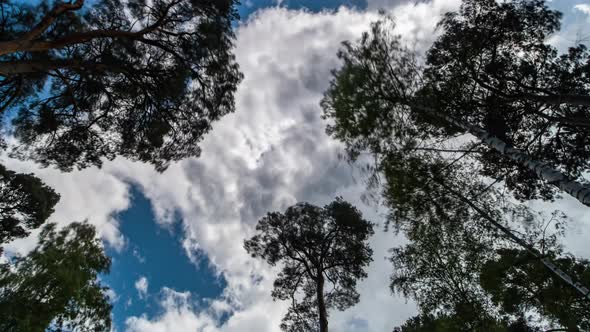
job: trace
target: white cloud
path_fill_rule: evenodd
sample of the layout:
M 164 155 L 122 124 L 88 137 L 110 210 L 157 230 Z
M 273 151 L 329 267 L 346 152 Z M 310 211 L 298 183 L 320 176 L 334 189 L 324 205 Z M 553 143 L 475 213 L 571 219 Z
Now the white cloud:
M 590 4 L 576 4 L 573 8 L 585 14 L 590 15 Z
M 216 322 L 206 315 L 196 313 L 190 301 L 190 292 L 178 292 L 169 288 L 163 287 L 162 292 L 163 299 L 160 304 L 163 310 L 163 314 L 155 319 L 151 320 L 145 316 L 139 317 L 131 317 L 126 320 L 127 331 L 132 332 L 140 332 L 151 331 L 155 332 L 184 331 L 211 331 L 211 327 L 215 326 Z
M 115 291 L 114 290 L 109 288 L 105 290 L 105 294 L 109 299 L 111 303 L 117 302 L 119 298 Z
M 364 183 L 357 183 L 354 170 L 337 157 L 342 147 L 324 133 L 325 124 L 320 118 L 319 101 L 330 80 L 330 70 L 338 66 L 336 53 L 342 41 L 358 38 L 378 16 L 375 12 L 360 12 L 342 9 L 334 13 L 313 13 L 275 8 L 257 12 L 248 22 L 239 26 L 236 55 L 245 76 L 237 95 L 237 111 L 215 124 L 212 133 L 206 137 L 201 158 L 177 163 L 159 177 L 148 167 L 121 161 L 108 171 L 137 184 L 151 201 L 161 224 L 169 224 L 177 211 L 182 216 L 186 233 L 185 247 L 190 255 L 195 249 L 207 255 L 215 269 L 224 276 L 228 285 L 220 298 L 213 300 L 207 310 L 199 310 L 184 302 L 163 305 L 164 313 L 157 317 L 132 317 L 127 322 L 128 331 L 162 331 L 168 329 L 181 329 L 189 324 L 207 331 L 277 331 L 287 303 L 271 301 L 270 292 L 276 272 L 263 262 L 251 259 L 242 248 L 243 239 L 251 235 L 258 219 L 268 211 L 284 210 L 288 206 L 302 200 L 321 205 L 340 195 L 362 208 L 368 218 L 377 222 L 383 221 L 381 214 L 361 204 L 359 197 L 364 189 Z M 375 252 L 375 262 L 368 268 L 369 278 L 360 283 L 361 303 L 346 312 L 332 312 L 330 322 L 332 331 L 388 331 L 416 312 L 414 305 L 390 293 L 388 286 L 392 265 L 384 259 L 388 254 L 387 250 L 402 241 L 390 233 L 378 233 L 371 242 Z M 436 1 L 434 5 L 405 5 L 394 10 L 399 17 L 398 28 L 408 39 L 425 37 L 429 43 L 435 34 L 421 31 L 420 26 L 431 31 L 440 14 L 453 6 L 448 2 Z M 214 319 L 229 311 L 232 316 L 221 326 L 213 325 Z
M 64 174 L 52 168 L 46 168 L 42 169 L 28 162 L 22 162 L 10 159 L 2 159 L 1 161 L 7 168 L 24 173 L 34 173 L 62 196 L 55 208 L 55 213 L 51 215 L 48 221 L 63 226 L 75 221 L 82 221 L 87 220 L 96 227 L 99 234 L 108 244 L 119 250 L 125 246 L 125 240 L 118 230 L 118 222 L 115 217 L 117 213 L 126 210 L 129 206 L 130 201 L 128 185 L 110 173 L 93 168 Z M 5 246 L 6 252 L 23 254 L 29 251 L 35 246 L 39 230 L 35 230 L 29 238 L 17 240 Z
M 141 254 L 137 248 L 133 248 L 132 253 L 135 258 L 142 264 L 146 262 L 146 258 L 143 256 Z
M 138 293 L 138 295 L 140 299 L 144 299 L 147 295 L 148 287 L 148 280 L 145 276 L 141 276 L 135 283 L 134 285 Z

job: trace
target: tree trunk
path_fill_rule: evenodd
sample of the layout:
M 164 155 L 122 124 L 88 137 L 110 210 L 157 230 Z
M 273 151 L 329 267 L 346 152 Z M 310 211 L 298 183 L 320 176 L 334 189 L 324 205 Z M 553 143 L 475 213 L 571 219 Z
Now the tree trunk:
M 319 314 L 320 332 L 328 332 L 328 326 L 327 313 L 325 301 L 324 296 L 324 277 L 321 269 L 318 269 L 317 275 L 318 273 L 317 288 L 316 290 L 317 292 L 318 308 Z
M 590 206 L 590 186 L 571 179 L 560 171 L 548 164 L 531 158 L 527 153 L 513 147 L 479 127 L 463 123 L 447 115 L 438 112 L 428 107 L 417 106 L 413 106 L 414 108 L 425 111 L 454 125 L 470 133 L 492 148 L 514 161 L 526 167 L 535 173 L 540 178 L 557 187 L 568 194 L 573 197 L 586 206 Z
M 548 258 L 543 256 L 539 251 L 517 236 L 509 229 L 496 221 L 488 214 L 477 206 L 469 199 L 447 185 L 442 181 L 438 180 L 434 177 L 430 178 L 443 187 L 450 193 L 455 196 L 468 205 L 479 214 L 487 220 L 507 237 L 512 240 L 530 253 L 536 258 L 540 260 L 549 270 L 575 289 L 584 297 L 590 300 L 590 290 L 583 285 L 575 281 L 566 273 L 560 269 Z
M 0 76 L 9 76 L 33 73 L 46 72 L 57 69 L 67 69 L 77 71 L 83 71 L 88 70 L 109 72 L 122 73 L 129 71 L 131 68 L 126 69 L 115 65 L 109 65 L 101 63 L 91 62 L 87 62 L 71 59 L 67 59 L 65 60 L 58 60 L 22 61 L 14 61 L 0 62 Z
M 541 102 L 548 104 L 555 105 L 565 104 L 577 106 L 590 106 L 590 96 L 582 95 L 551 95 L 551 96 L 531 94 L 523 94 L 523 97 L 529 99 Z

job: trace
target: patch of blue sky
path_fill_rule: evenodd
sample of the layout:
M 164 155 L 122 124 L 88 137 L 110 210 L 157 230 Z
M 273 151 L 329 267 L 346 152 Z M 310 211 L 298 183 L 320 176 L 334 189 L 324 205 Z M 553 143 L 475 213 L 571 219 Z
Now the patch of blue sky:
M 120 252 L 108 247 L 107 252 L 112 259 L 111 273 L 100 278 L 116 293 L 113 310 L 114 325 L 118 331 L 124 331 L 125 321 L 128 317 L 145 314 L 149 317 L 157 316 L 161 310 L 159 303 L 162 298 L 161 289 L 165 287 L 181 292 L 189 291 L 198 311 L 200 305 L 206 305 L 205 299 L 210 299 L 218 297 L 226 286 L 226 281 L 215 272 L 206 256 L 202 254 L 197 265 L 190 261 L 182 245 L 183 231 L 181 222 L 177 221 L 169 228 L 164 228 L 157 224 L 149 202 L 136 187 L 132 192 L 133 199 L 131 207 L 116 218 L 120 221 L 120 230 L 126 240 L 126 247 Z M 136 284 L 144 276 L 146 280 L 145 294 L 137 290 Z

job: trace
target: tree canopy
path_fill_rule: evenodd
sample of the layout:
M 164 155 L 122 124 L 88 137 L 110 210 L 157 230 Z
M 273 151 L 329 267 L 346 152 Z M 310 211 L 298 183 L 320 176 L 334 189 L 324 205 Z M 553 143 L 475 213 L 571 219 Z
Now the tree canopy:
M 273 266 L 280 263 L 283 267 L 273 284 L 272 298 L 291 301 L 291 306 L 281 325 L 284 331 L 320 331 L 324 332 L 328 330 L 328 308 L 343 310 L 359 302 L 359 295 L 355 288 L 357 280 L 367 277 L 364 269 L 372 260 L 372 250 L 368 244 L 368 239 L 373 233 L 373 224 L 362 218 L 362 213 L 349 203 L 339 198 L 322 208 L 306 203 L 300 203 L 288 208 L 285 213 L 271 212 L 259 221 L 256 227 L 258 233 L 244 243 L 245 249 L 254 257 L 261 257 Z
M 16 238 L 21 238 L 29 235 L 29 230 L 37 228 L 42 225 L 53 212 L 54 208 L 60 197 L 55 191 L 47 186 L 38 178 L 31 174 L 21 174 L 8 170 L 2 165 L 0 165 L 0 245 L 4 244 Z M 0 246 L 0 253 L 3 251 Z
M 427 54 L 423 77 L 424 85 L 417 94 L 421 102 L 464 122 L 479 126 L 509 144 L 524 149 L 533 158 L 545 160 L 575 179 L 588 169 L 590 120 L 590 56 L 585 45 L 574 45 L 564 54 L 559 54 L 556 48 L 547 42 L 550 36 L 559 31 L 562 13 L 549 9 L 544 0 L 535 0 L 498 2 L 493 0 L 465 0 L 458 12 L 447 14 L 439 24 L 444 32 L 435 42 Z M 487 148 L 479 158 L 484 165 L 483 174 L 494 177 L 504 176 L 507 185 L 521 198 L 551 197 L 555 191 L 537 178 L 532 171 L 513 161 L 498 157 L 497 152 Z M 448 132 L 456 132 L 455 127 Z
M 524 205 L 512 203 L 499 191 L 461 173 L 466 166 L 434 159 L 431 153 L 421 158 L 400 155 L 382 170 L 385 179 L 384 196 L 392 211 L 390 217 L 397 230 L 402 230 L 411 243 L 392 249 L 391 259 L 394 266 L 391 285 L 392 290 L 414 299 L 425 316 L 416 320 L 427 330 L 429 326 L 437 331 L 495 331 L 515 330 L 520 321 L 530 332 L 546 323 L 575 331 L 587 329 L 590 305 L 590 300 L 544 264 L 542 260 L 550 260 L 575 282 L 588 285 L 588 262 L 563 253 L 558 242 L 565 219 L 564 213 L 555 212 L 549 217 L 534 212 Z M 448 184 L 461 189 L 461 193 L 480 207 L 475 209 L 455 193 L 445 189 Z M 486 218 L 493 215 L 499 225 L 510 229 L 509 234 Z M 518 233 L 519 241 L 512 239 Z
M 395 23 L 389 18 L 383 18 L 356 42 L 345 42 L 338 56 L 342 61 L 322 102 L 324 118 L 330 121 L 326 132 L 345 144 L 348 160 L 358 161 L 364 153 L 373 157 L 367 170 L 381 190 L 390 211 L 390 222 L 409 239 L 409 245 L 392 249 L 393 272 L 391 289 L 417 301 L 422 314 L 404 328 L 409 331 L 432 328 L 469 331 L 518 330 L 534 330 L 540 324 L 528 315 L 533 311 L 547 322 L 573 330 L 585 329 L 589 302 L 585 276 L 585 261 L 569 257 L 558 249 L 556 235 L 549 240 L 527 227 L 539 218 L 529 208 L 512 199 L 551 198 L 562 190 L 587 205 L 588 185 L 580 176 L 587 166 L 586 145 L 588 130 L 584 123 L 588 110 L 585 100 L 587 57 L 584 46 L 577 46 L 561 57 L 554 48 L 546 44 L 546 37 L 558 29 L 560 14 L 547 8 L 543 1 L 521 1 L 465 0 L 458 13 L 448 13 L 441 23 L 442 33 L 423 59 L 405 45 L 402 38 L 394 33 Z M 504 265 L 512 256 L 531 259 L 529 264 Z M 582 315 L 565 314 L 573 306 Z M 550 145 L 561 140 L 561 146 Z
M 0 268 L 0 330 L 10 332 L 19 332 L 23 331 L 36 332 L 69 330 L 94 332 L 110 331 L 111 323 L 110 311 L 111 305 L 103 287 L 97 279 L 98 273 L 108 273 L 110 266 L 110 259 L 105 255 L 101 241 L 97 239 L 94 227 L 85 223 L 73 223 L 58 231 L 55 224 L 49 224 L 44 227 L 39 237 L 39 244 L 28 256 L 15 258 L 13 264 L 3 264 Z
M 234 92 L 242 76 L 232 53 L 234 37 L 231 24 L 237 17 L 234 0 L 156 0 L 148 2 L 141 0 L 101 0 L 89 2 L 82 0 L 26 2 L 9 0 L 0 3 L 0 115 L 12 122 L 11 129 L 20 143 L 12 149 L 13 156 L 32 159 L 45 165 L 54 165 L 63 170 L 101 164 L 101 158 L 113 159 L 117 154 L 129 159 L 152 163 L 159 170 L 165 169 L 169 162 L 200 155 L 198 143 L 211 128 L 211 123 L 234 110 Z
M 588 206 L 588 186 L 576 181 L 587 168 L 588 107 L 582 100 L 587 93 L 588 55 L 583 45 L 574 46 L 566 55 L 559 55 L 554 47 L 546 44 L 547 36 L 558 30 L 560 14 L 547 8 L 543 1 L 523 1 L 465 0 L 458 12 L 447 14 L 440 25 L 444 30 L 423 60 L 405 45 L 400 36 L 393 34 L 394 23 L 387 18 L 379 22 L 356 43 L 347 42 L 339 53 L 344 65 L 335 72 L 335 77 L 323 100 L 324 117 L 333 121 L 327 132 L 345 143 L 352 160 L 364 149 L 379 154 L 402 149 L 431 149 L 465 151 L 480 163 L 479 174 L 501 180 L 520 199 L 542 198 L 551 199 L 561 189 Z M 476 145 L 465 134 L 470 134 L 484 143 Z

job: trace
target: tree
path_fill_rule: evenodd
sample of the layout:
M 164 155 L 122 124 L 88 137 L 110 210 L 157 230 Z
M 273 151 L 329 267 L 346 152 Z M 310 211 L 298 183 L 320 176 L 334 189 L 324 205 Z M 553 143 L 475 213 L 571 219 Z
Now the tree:
M 445 329 L 467 331 L 480 330 L 491 331 L 497 326 L 513 326 L 517 317 L 529 326 L 540 325 L 530 313 L 536 313 L 543 320 L 574 331 L 587 329 L 590 305 L 588 290 L 579 291 L 590 282 L 587 278 L 587 262 L 562 255 L 557 242 L 565 215 L 554 212 L 549 220 L 540 222 L 542 216 L 534 213 L 524 205 L 511 203 L 496 189 L 463 174 L 469 168 L 459 164 L 466 161 L 445 162 L 442 158 L 435 159 L 433 152 L 399 154 L 381 162 L 379 170 L 385 180 L 384 191 L 385 203 L 392 208 L 390 218 L 396 230 L 402 230 L 410 243 L 402 247 L 392 249 L 392 261 L 395 268 L 392 277 L 391 289 L 414 299 L 425 315 L 443 315 L 451 318 L 429 323 L 441 330 Z M 546 232 L 550 225 L 555 227 L 556 233 Z
M 589 149 L 587 139 L 590 128 L 589 103 L 589 53 L 584 45 L 575 45 L 565 54 L 559 55 L 556 48 L 546 43 L 550 36 L 559 30 L 561 13 L 549 9 L 542 0 L 510 1 L 500 3 L 490 0 L 465 0 L 457 13 L 448 13 L 439 24 L 445 30 L 428 52 L 424 74 L 424 89 L 417 93 L 425 98 L 421 101 L 460 121 L 478 126 L 512 146 L 521 147 L 534 159 L 543 159 L 575 179 L 588 168 Z M 495 177 L 506 174 L 506 181 L 522 198 L 551 197 L 553 192 L 528 169 L 511 160 L 497 158 L 497 152 L 489 149 L 478 158 L 485 164 L 484 174 Z
M 590 329 L 590 301 L 582 297 L 559 278 L 548 272 L 538 260 L 525 251 L 513 249 L 502 249 L 497 251 L 495 257 L 485 262 L 480 273 L 480 281 L 483 289 L 490 295 L 493 302 L 501 307 L 504 312 L 509 315 L 524 315 L 532 310 L 542 313 L 543 317 L 572 331 L 585 331 Z M 550 251 L 545 254 L 550 257 L 566 271 L 569 275 L 585 284 L 590 284 L 590 263 L 586 260 L 579 260 L 572 256 L 564 255 L 557 251 Z
M 475 81 L 468 77 L 438 74 L 430 57 L 438 43 L 430 51 L 423 67 L 416 54 L 403 45 L 401 37 L 393 34 L 393 21 L 385 19 L 377 23 L 355 43 L 346 42 L 338 55 L 344 65 L 337 70 L 322 102 L 325 118 L 331 120 L 326 132 L 345 144 L 348 159 L 355 162 L 367 153 L 375 159 L 370 170 L 373 179 L 383 179 L 383 194 L 391 212 L 390 221 L 412 241 L 408 246 L 394 249 L 392 259 L 396 268 L 392 282 L 393 289 L 415 299 L 425 314 L 452 318 L 454 324 L 460 324 L 464 330 L 490 330 L 500 322 L 514 324 L 515 312 L 502 311 L 480 282 L 484 262 L 497 259 L 497 248 L 524 250 L 572 292 L 582 304 L 589 291 L 579 282 L 584 280 L 557 257 L 543 255 L 538 242 L 511 229 L 523 227 L 531 220 L 527 207 L 510 203 L 509 194 L 497 190 L 498 184 L 505 184 L 517 198 L 551 198 L 556 191 L 549 184 L 590 205 L 588 184 L 576 181 L 578 174 L 551 154 L 545 162 L 540 153 L 528 153 L 533 149 L 545 148 L 546 138 L 559 132 L 556 126 L 566 126 L 587 138 L 582 120 L 573 127 L 571 114 L 542 109 L 555 118 L 541 117 L 549 130 L 536 131 L 536 126 L 514 120 L 508 116 L 532 117 L 535 109 L 526 103 L 541 103 L 540 99 L 527 96 L 504 98 L 502 102 L 486 97 L 489 89 L 468 84 L 461 91 L 462 83 Z M 542 23 L 552 20 L 542 1 L 521 1 L 503 2 L 466 0 L 459 14 L 446 15 L 469 28 L 459 37 L 486 44 L 489 36 L 477 32 L 479 25 L 518 35 L 520 21 L 530 25 L 512 44 L 507 41 L 502 46 L 508 61 L 511 50 L 533 51 L 536 24 L 541 25 L 537 34 L 544 34 Z M 583 151 L 570 146 L 560 150 L 582 170 L 586 161 Z M 442 73 L 450 67 L 450 51 L 441 51 L 438 55 Z M 493 116 L 476 118 L 487 110 L 499 112 L 509 120 L 497 122 Z M 511 163 L 510 172 L 488 172 L 491 167 Z M 542 107 L 566 107 L 572 104 L 551 102 L 546 97 Z M 481 23 L 477 20 L 503 19 L 511 15 L 514 22 Z M 565 293 L 563 299 L 554 304 L 565 310 L 570 294 Z M 538 305 L 533 309 L 543 317 L 555 318 Z M 473 50 L 465 43 L 455 45 L 467 53 Z M 470 72 L 467 65 L 457 61 L 456 68 Z M 545 72 L 537 71 L 547 83 L 553 79 Z M 566 60 L 562 57 L 546 60 L 554 64 Z M 562 75 L 575 65 L 561 65 Z M 576 70 L 580 79 L 572 81 L 579 85 L 585 76 Z M 477 174 L 493 177 L 483 183 Z M 528 287 L 523 277 L 520 287 Z M 521 138 L 522 145 L 510 135 Z M 446 99 L 454 103 L 450 106 L 445 103 Z M 475 48 L 474 60 L 479 56 Z M 504 11 L 497 9 L 505 4 Z M 585 107 L 581 102 L 575 107 Z
M 393 209 L 389 217 L 396 230 L 402 231 L 410 243 L 404 246 L 391 249 L 391 259 L 394 269 L 391 279 L 391 289 L 415 300 L 422 312 L 426 314 L 442 314 L 455 317 L 449 329 L 461 331 L 490 331 L 495 324 L 499 314 L 479 285 L 479 272 L 489 255 L 491 249 L 504 242 L 499 232 L 475 211 L 455 197 L 442 191 L 438 183 L 422 177 L 431 174 L 445 179 L 447 175 L 441 164 L 432 163 L 424 165 L 416 158 L 392 158 L 391 163 L 381 169 L 386 182 L 383 190 L 386 205 Z M 484 186 L 478 188 L 458 176 L 448 180 L 460 180 L 458 184 L 467 194 L 476 195 L 480 193 L 479 201 L 494 216 L 501 215 L 499 207 L 494 208 L 498 202 L 489 191 L 483 192 Z M 452 174 L 457 171 L 454 164 L 447 172 Z
M 277 212 L 268 213 L 256 226 L 257 234 L 243 244 L 245 248 L 253 257 L 263 258 L 272 266 L 282 262 L 283 268 L 274 283 L 273 298 L 283 300 L 290 300 L 292 304 L 281 325 L 282 329 L 288 331 L 328 331 L 328 308 L 344 310 L 359 302 L 359 295 L 355 289 L 357 281 L 367 276 L 364 269 L 372 260 L 372 251 L 367 241 L 373 233 L 373 224 L 363 219 L 360 210 L 339 198 L 322 208 L 306 203 L 300 203 L 288 208 L 284 214 Z
M 2 165 L 0 165 L 0 245 L 8 242 L 16 238 L 21 238 L 29 235 L 29 230 L 37 228 L 44 223 L 53 212 L 55 206 L 59 200 L 59 195 L 52 189 L 48 187 L 38 178 L 31 174 L 21 174 L 8 170 Z M 3 251 L 0 246 L 0 253 Z
M 103 287 L 97 279 L 98 273 L 107 273 L 110 266 L 110 259 L 105 255 L 101 241 L 97 239 L 94 227 L 85 223 L 73 223 L 58 231 L 55 224 L 46 224 L 39 237 L 39 244 L 28 256 L 15 258 L 14 264 L 3 264 L 0 269 L 0 330 L 12 332 L 22 331 L 35 332 L 72 330 L 79 331 L 110 331 L 111 323 L 110 313 L 111 305 Z
M 541 197 L 549 200 L 560 189 L 576 198 L 584 204 L 590 205 L 590 186 L 576 180 L 587 166 L 586 146 L 587 128 L 562 121 L 537 115 L 539 107 L 573 107 L 568 104 L 530 104 L 529 99 L 510 98 L 500 101 L 487 96 L 494 91 L 479 87 L 476 82 L 454 72 L 444 75 L 437 75 L 449 68 L 470 72 L 469 65 L 452 57 L 451 51 L 440 49 L 455 40 L 445 33 L 428 53 L 425 68 L 419 65 L 416 54 L 403 46 L 400 37 L 392 34 L 393 22 L 386 19 L 378 23 L 355 44 L 345 43 L 339 55 L 345 64 L 335 73 L 335 77 L 323 100 L 324 116 L 335 121 L 328 128 L 328 133 L 345 142 L 350 156 L 354 159 L 360 151 L 367 149 L 380 154 L 392 149 L 449 149 L 439 142 L 455 142 L 454 150 L 467 151 L 482 164 L 479 174 L 499 179 L 520 199 Z M 548 10 L 541 1 L 516 1 L 499 4 L 494 1 L 470 0 L 464 2 L 460 13 L 447 15 L 443 23 L 454 20 L 470 28 L 461 33 L 462 38 L 485 44 L 489 38 L 479 30 L 479 20 L 510 17 L 506 22 L 481 24 L 490 29 L 509 32 L 502 45 L 506 59 L 520 59 L 509 52 L 516 50 L 533 53 L 537 44 L 545 41 L 543 35 L 552 29 L 551 23 L 560 16 L 556 13 Z M 568 83 L 584 86 L 584 71 L 565 58 L 556 56 L 545 60 L 560 68 L 561 75 L 573 75 L 580 78 Z M 484 143 L 475 150 L 470 140 L 465 147 L 457 147 L 454 138 L 469 133 Z M 554 77 L 543 70 L 534 72 L 548 82 L 555 81 Z M 466 41 L 454 47 L 469 53 L 472 49 Z M 519 30 L 519 24 L 511 24 L 514 20 L 531 25 Z M 497 122 L 496 112 L 510 118 Z M 480 53 L 475 53 L 471 58 L 479 59 Z M 555 115 L 557 111 L 542 110 Z M 462 85 L 467 82 L 475 82 L 471 85 Z M 576 118 L 578 124 L 584 122 Z M 533 122 L 541 119 L 542 123 Z
M 169 162 L 200 155 L 198 143 L 211 128 L 211 123 L 234 110 L 234 92 L 242 77 L 231 51 L 234 39 L 232 23 L 237 17 L 234 0 L 155 0 L 148 3 L 142 0 L 101 0 L 86 4 L 84 0 L 27 2 L 9 0 L 0 3 L 0 115 L 12 120 L 14 133 L 20 143 L 12 151 L 14 156 L 32 159 L 44 165 L 55 165 L 63 170 L 101 164 L 101 158 L 113 159 L 117 155 L 154 164 L 159 171 L 164 170 Z M 15 117 L 8 113 L 10 109 L 18 110 Z
M 461 318 L 451 316 L 423 314 L 409 319 L 401 326 L 395 328 L 392 332 L 448 332 L 463 331 L 460 322 Z M 523 320 L 519 320 L 509 325 L 502 321 L 493 322 L 488 326 L 486 331 L 503 332 L 542 332 L 542 330 L 534 327 L 529 327 Z

